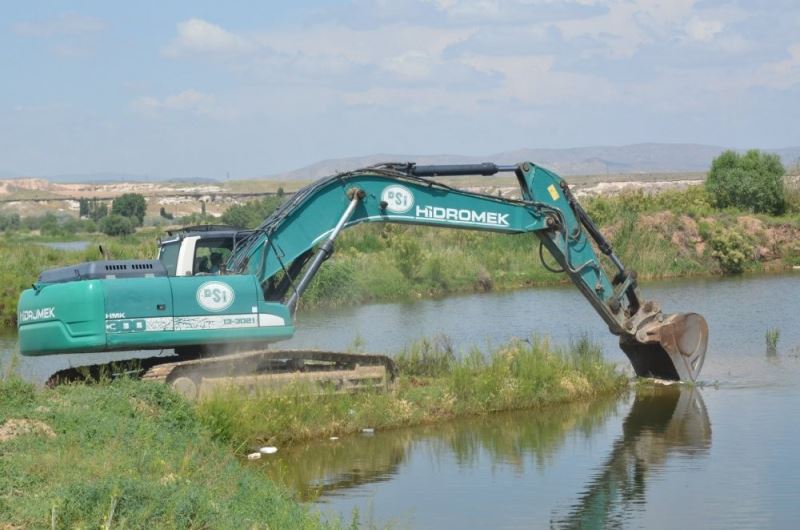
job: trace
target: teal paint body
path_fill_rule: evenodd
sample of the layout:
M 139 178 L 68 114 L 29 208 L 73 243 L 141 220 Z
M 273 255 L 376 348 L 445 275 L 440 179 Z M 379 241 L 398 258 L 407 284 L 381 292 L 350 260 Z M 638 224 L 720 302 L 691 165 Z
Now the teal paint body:
M 21 352 L 26 355 L 141 349 L 158 349 L 185 346 L 244 342 L 267 343 L 289 338 L 295 333 L 292 319 L 285 305 L 273 302 L 266 302 L 255 278 L 250 275 L 162 277 L 90 280 L 45 285 L 23 291 L 19 304 L 19 340 Z M 236 295 L 230 306 L 217 310 L 210 310 L 200 304 L 197 296 L 203 285 L 210 282 L 223 283 Z

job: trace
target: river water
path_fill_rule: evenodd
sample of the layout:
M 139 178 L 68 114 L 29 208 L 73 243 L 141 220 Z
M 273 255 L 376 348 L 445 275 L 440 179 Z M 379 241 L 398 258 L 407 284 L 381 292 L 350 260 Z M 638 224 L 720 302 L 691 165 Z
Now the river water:
M 644 297 L 659 300 L 666 311 L 696 311 L 707 317 L 710 329 L 709 348 L 699 388 L 645 387 L 617 399 L 455 421 L 446 424 L 352 436 L 286 448 L 254 464 L 289 487 L 328 518 L 349 520 L 356 509 L 361 520 L 402 528 L 796 528 L 800 513 L 800 274 L 678 281 L 645 284 Z M 395 352 L 415 339 L 445 332 L 462 351 L 474 345 L 486 346 L 533 334 L 549 335 L 555 343 L 565 343 L 584 334 L 602 344 L 607 357 L 629 371 L 627 361 L 600 320 L 576 290 L 566 287 L 456 297 L 397 304 L 380 304 L 300 314 L 297 337 L 283 344 L 288 347 L 350 348 L 356 341 L 367 351 Z M 17 370 L 36 380 L 68 360 L 22 359 Z M 768 356 L 765 351 L 765 331 L 779 328 L 778 355 Z M 13 337 L 0 338 L 0 349 L 13 350 Z

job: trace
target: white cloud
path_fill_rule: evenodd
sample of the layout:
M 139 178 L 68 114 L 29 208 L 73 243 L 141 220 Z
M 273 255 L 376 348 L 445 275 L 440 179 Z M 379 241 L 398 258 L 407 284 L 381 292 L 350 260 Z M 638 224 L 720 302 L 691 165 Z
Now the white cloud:
M 787 59 L 770 63 L 764 66 L 758 77 L 759 82 L 765 86 L 780 89 L 786 89 L 800 83 L 800 41 L 790 45 L 787 51 L 789 56 Z
M 476 30 L 467 28 L 438 28 L 434 31 L 431 27 L 395 24 L 367 29 L 354 29 L 339 25 L 330 25 L 326 24 L 295 29 L 261 33 L 254 39 L 264 48 L 288 55 L 303 55 L 311 57 L 340 57 L 353 64 L 377 64 L 410 52 L 421 51 L 432 57 L 438 57 L 449 47 L 465 39 Z
M 166 56 L 173 57 L 194 54 L 235 54 L 249 51 L 252 47 L 245 38 L 225 30 L 219 26 L 198 18 L 193 18 L 177 24 L 177 36 L 163 51 Z
M 703 42 L 708 42 L 714 39 L 714 37 L 722 31 L 724 27 L 723 22 L 716 20 L 704 20 L 695 16 L 690 19 L 686 24 L 685 28 L 687 36 L 693 40 Z
M 188 89 L 177 94 L 168 96 L 162 99 L 150 96 L 143 96 L 138 98 L 131 103 L 133 109 L 144 114 L 155 115 L 162 111 L 182 111 L 206 115 L 213 114 L 213 107 L 216 99 L 212 96 L 193 89 Z
M 738 97 L 751 86 L 789 86 L 797 80 L 795 57 L 766 66 L 731 64 L 721 57 L 755 48 L 746 32 L 737 32 L 737 24 L 748 21 L 748 13 L 738 7 L 696 8 L 696 0 L 411 0 L 447 14 L 445 18 L 415 22 L 392 21 L 354 27 L 332 22 L 274 28 L 269 31 L 235 32 L 199 18 L 178 23 L 177 35 L 163 52 L 171 57 L 225 55 L 225 65 L 247 82 L 261 87 L 261 97 L 270 102 L 278 93 L 300 100 L 300 96 L 324 103 L 327 109 L 340 103 L 401 111 L 443 109 L 456 114 L 477 109 L 508 111 L 515 108 L 592 104 L 621 104 L 644 108 L 674 109 L 713 103 L 717 99 Z M 185 94 L 180 100 L 142 98 L 136 103 L 141 109 L 180 110 L 210 113 L 217 103 L 199 98 L 197 102 Z M 246 103 L 228 94 L 229 105 L 243 115 L 266 112 L 253 92 Z M 532 25 L 516 21 L 529 19 L 539 6 L 565 8 L 557 18 Z M 492 32 L 526 29 L 521 38 L 494 39 Z M 373 11 L 398 9 L 395 3 L 367 2 Z M 653 50 L 659 60 L 639 68 Z M 679 55 L 702 49 L 687 62 Z M 623 74 L 618 64 L 631 66 Z M 495 21 L 487 24 L 481 14 Z
M 501 3 L 497 0 L 434 0 L 438 10 L 448 13 L 448 15 L 459 17 L 494 17 L 501 13 Z
M 363 90 L 346 92 L 342 99 L 348 104 L 392 108 L 400 107 L 405 111 L 422 112 L 443 109 L 456 112 L 465 112 L 514 107 L 523 110 L 566 102 L 597 103 L 609 103 L 617 98 L 613 85 L 609 82 L 596 76 L 568 71 L 560 71 L 555 68 L 555 59 L 550 56 L 523 56 L 499 57 L 480 55 L 473 55 L 459 59 L 462 65 L 498 80 L 492 88 L 479 90 L 455 90 L 433 85 L 408 87 L 370 87 Z
M 556 68 L 556 59 L 552 56 L 537 56 L 533 55 L 523 56 L 497 57 L 476 55 L 465 59 L 465 62 L 480 71 L 497 73 L 502 77 L 500 88 L 493 96 L 500 100 L 512 99 L 526 104 L 539 105 L 573 101 L 590 102 L 607 102 L 615 97 L 615 90 L 611 83 L 600 77 L 583 73 L 560 70 Z
M 670 37 L 677 26 L 691 15 L 696 0 L 612 0 L 608 2 L 606 13 L 583 18 L 574 18 L 554 23 L 567 40 L 573 40 L 584 37 L 592 37 L 599 45 L 596 49 L 587 49 L 584 55 L 588 57 L 599 55 L 616 59 L 632 57 L 643 45 Z
M 436 67 L 439 62 L 426 52 L 417 50 L 410 50 L 399 55 L 389 58 L 381 63 L 382 68 L 396 77 L 401 80 L 418 81 L 428 79 L 434 72 Z

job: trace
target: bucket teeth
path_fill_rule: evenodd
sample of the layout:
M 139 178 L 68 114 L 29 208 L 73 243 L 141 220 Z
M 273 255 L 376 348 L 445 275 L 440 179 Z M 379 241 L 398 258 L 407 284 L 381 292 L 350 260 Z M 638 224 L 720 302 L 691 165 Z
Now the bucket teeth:
M 630 360 L 637 376 L 644 377 L 652 377 L 669 380 L 696 381 L 703 364 L 708 342 L 708 327 L 704 318 L 696 313 L 665 314 L 649 320 L 641 325 L 633 334 L 621 336 L 620 346 Z

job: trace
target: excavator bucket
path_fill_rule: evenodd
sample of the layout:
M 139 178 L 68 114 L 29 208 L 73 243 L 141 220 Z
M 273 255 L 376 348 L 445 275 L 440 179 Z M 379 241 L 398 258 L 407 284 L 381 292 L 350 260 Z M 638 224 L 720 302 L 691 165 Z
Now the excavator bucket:
M 637 376 L 644 377 L 651 377 L 668 380 L 695 381 L 704 362 L 708 338 L 708 326 L 704 317 L 696 313 L 664 314 L 662 319 L 653 319 L 641 325 L 635 334 L 621 336 L 620 346 L 630 360 Z

